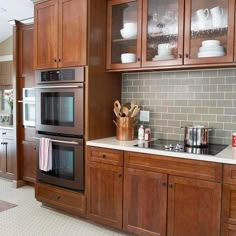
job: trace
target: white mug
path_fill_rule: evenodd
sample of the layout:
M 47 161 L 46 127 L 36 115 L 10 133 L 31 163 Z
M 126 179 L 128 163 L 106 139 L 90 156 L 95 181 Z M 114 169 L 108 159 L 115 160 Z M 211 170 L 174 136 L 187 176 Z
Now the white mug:
M 200 29 L 204 29 L 206 26 L 207 20 L 209 16 L 209 11 L 206 7 L 206 9 L 200 9 L 195 12 L 195 13 L 197 16 L 197 24 Z
M 212 21 L 213 27 L 222 27 L 223 25 L 224 17 L 224 13 L 223 9 L 218 6 L 215 7 L 211 9 L 210 10 L 212 17 Z

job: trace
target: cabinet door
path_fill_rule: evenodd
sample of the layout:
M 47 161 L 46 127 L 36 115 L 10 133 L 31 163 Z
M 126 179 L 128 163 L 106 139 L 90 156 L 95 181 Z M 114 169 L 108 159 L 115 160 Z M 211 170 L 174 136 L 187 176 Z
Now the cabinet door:
M 144 0 L 143 22 L 142 61 L 142 67 L 155 66 L 182 65 L 183 61 L 183 27 L 184 23 L 183 19 L 184 15 L 184 0 L 165 1 L 159 0 Z
M 7 172 L 6 171 L 6 161 L 5 154 L 3 146 L 3 141 L 1 138 L 0 143 L 0 174 L 3 173 Z
M 184 47 L 185 53 L 184 64 L 189 64 L 222 63 L 231 62 L 233 61 L 234 30 L 234 22 L 235 0 L 202 0 L 198 1 L 194 0 L 190 0 L 185 2 L 185 49 Z M 207 40 L 215 40 L 213 41 L 205 41 Z
M 12 80 L 13 66 L 12 61 L 3 61 L 5 62 L 0 62 L 0 84 L 1 86 L 6 85 L 12 85 Z
M 51 0 L 49 1 L 43 2 L 35 5 L 34 14 L 34 24 L 35 28 L 34 35 L 34 65 L 35 69 L 53 68 L 57 67 L 58 55 L 58 0 Z
M 121 229 L 122 227 L 122 204 L 123 190 L 122 186 L 123 178 L 123 168 L 116 166 L 91 162 L 87 162 L 87 217 L 95 221 Z
M 34 142 L 23 141 L 23 175 L 23 179 L 30 182 L 35 182 L 36 178 L 36 147 Z
M 236 225 L 236 186 L 224 184 L 223 189 L 223 196 L 222 217 L 224 218 L 222 218 L 225 223 Z
M 113 0 L 108 2 L 108 18 L 107 41 L 107 69 L 116 69 L 139 68 L 141 65 L 141 32 L 142 10 L 142 0 Z
M 34 83 L 35 79 L 35 73 L 33 67 L 33 40 L 34 28 L 33 24 L 29 25 L 20 25 L 19 28 L 19 46 L 18 44 L 19 52 L 19 59 L 18 63 L 19 73 L 19 77 L 24 77 L 25 79 L 24 87 L 32 87 L 36 84 Z
M 167 186 L 167 175 L 147 171 L 125 168 L 124 183 L 124 210 L 123 217 L 124 215 L 123 223 L 124 229 L 135 234 L 145 236 L 149 236 L 166 235 L 166 228 Z
M 170 236 L 176 235 L 187 236 L 201 236 L 205 235 L 210 236 L 215 236 L 220 235 L 220 220 L 221 198 L 221 184 L 207 181 L 184 178 L 182 177 L 170 176 L 169 179 L 168 202 L 168 220 L 167 235 Z
M 87 0 L 59 0 L 59 46 L 58 51 L 59 53 L 58 58 L 59 64 L 58 62 L 59 67 L 63 67 L 76 66 L 86 65 L 87 45 L 86 43 L 87 39 Z
M 9 175 L 15 175 L 16 173 L 17 168 L 16 155 L 16 147 L 15 140 L 13 139 L 4 138 L 3 141 L 3 152 L 5 156 L 6 162 L 6 173 Z
M 222 227 L 222 232 L 221 236 L 236 236 L 236 226 L 234 225 L 232 225 L 224 223 Z

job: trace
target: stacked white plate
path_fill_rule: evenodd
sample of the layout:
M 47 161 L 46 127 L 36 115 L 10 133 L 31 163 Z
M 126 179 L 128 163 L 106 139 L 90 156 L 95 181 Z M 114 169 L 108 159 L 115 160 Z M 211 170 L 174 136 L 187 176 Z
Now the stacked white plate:
M 155 55 L 152 60 L 154 61 L 161 60 L 167 60 L 174 59 L 174 57 L 171 53 L 171 48 L 169 43 L 165 43 L 163 44 L 159 44 L 158 47 L 158 55 Z
M 206 41 L 202 41 L 202 45 L 199 49 L 198 56 L 198 58 L 209 57 L 216 57 L 223 56 L 225 55 L 224 48 L 224 47 L 220 45 L 220 41 L 218 40 L 204 40 Z

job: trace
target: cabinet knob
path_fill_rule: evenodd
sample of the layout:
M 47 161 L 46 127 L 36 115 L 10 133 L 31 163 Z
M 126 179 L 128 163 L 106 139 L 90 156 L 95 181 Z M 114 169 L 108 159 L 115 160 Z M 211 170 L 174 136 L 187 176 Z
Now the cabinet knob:
M 58 62 L 61 62 L 61 59 L 59 57 Z
M 178 56 L 181 60 L 182 57 L 182 54 L 178 54 Z
M 57 196 L 56 199 L 59 200 L 61 199 L 61 196 Z
M 188 58 L 189 58 L 189 56 L 186 52 L 185 57 Z
M 53 61 L 56 62 L 57 62 L 57 59 L 54 58 Z
M 169 184 L 170 189 L 171 188 L 174 188 L 174 184 Z
M 140 61 L 140 58 L 138 56 L 137 61 Z
M 102 158 L 106 158 L 106 155 L 104 154 L 103 153 Z
M 6 135 L 6 132 L 3 132 L 2 135 Z
M 166 182 L 162 182 L 162 186 L 166 186 L 167 185 Z
M 118 174 L 118 177 L 121 178 L 122 176 L 122 174 Z

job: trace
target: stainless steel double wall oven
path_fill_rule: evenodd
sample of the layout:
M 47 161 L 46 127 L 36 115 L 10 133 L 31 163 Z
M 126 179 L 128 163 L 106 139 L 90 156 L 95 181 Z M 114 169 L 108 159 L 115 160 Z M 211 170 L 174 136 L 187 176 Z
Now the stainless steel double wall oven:
M 44 182 L 71 189 L 84 191 L 84 67 L 75 67 L 77 68 L 72 68 L 48 70 L 41 70 L 36 72 L 36 80 L 37 84 L 36 89 L 36 110 L 37 152 L 39 154 L 39 140 L 41 137 L 50 138 L 52 145 L 52 170 L 47 172 L 39 170 L 39 155 L 37 157 L 37 179 Z

